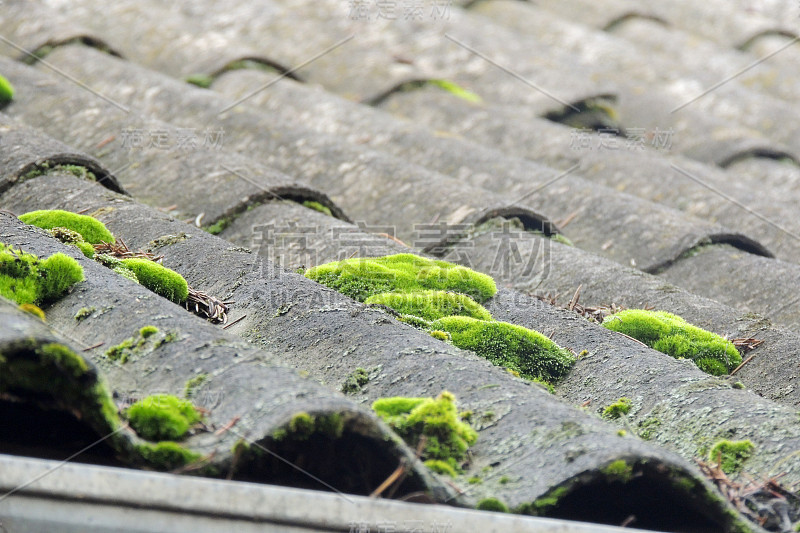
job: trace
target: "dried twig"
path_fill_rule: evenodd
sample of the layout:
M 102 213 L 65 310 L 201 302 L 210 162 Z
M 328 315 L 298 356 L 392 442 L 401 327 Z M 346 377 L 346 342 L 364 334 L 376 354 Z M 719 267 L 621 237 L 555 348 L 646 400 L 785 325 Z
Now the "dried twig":
M 247 315 L 246 314 L 229 323 L 222 327 L 224 328 L 221 329 L 227 329 L 232 326 L 244 319 Z
M 737 338 L 730 340 L 734 345 L 743 354 L 753 350 L 765 342 L 762 340 L 758 340 L 754 338 L 750 337 L 751 338 Z
M 739 365 L 730 373 L 731 376 L 735 374 L 746 364 L 755 357 L 755 355 L 751 355 L 746 359 Z
M 157 256 L 149 252 L 139 251 L 133 251 L 129 249 L 122 239 L 117 239 L 115 243 L 105 243 L 105 242 L 93 245 L 94 247 L 95 253 L 110 255 L 114 257 L 123 259 L 132 258 L 138 258 L 150 260 L 156 262 L 161 260 L 164 256 Z
M 228 306 L 223 302 L 214 297 L 203 292 L 189 287 L 188 293 L 188 297 L 185 303 L 187 309 L 199 315 L 204 316 L 213 322 L 222 322 L 223 324 L 227 322 L 227 316 Z
M 229 430 L 237 424 L 241 419 L 241 415 L 236 415 L 227 423 L 213 434 L 216 436 L 220 436 Z

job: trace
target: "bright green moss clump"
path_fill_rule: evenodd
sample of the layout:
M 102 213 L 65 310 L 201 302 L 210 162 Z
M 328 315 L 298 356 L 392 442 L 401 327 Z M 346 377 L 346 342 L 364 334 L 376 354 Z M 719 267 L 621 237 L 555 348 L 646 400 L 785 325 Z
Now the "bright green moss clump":
M 413 448 L 417 447 L 421 438 L 426 437 L 421 459 L 442 461 L 456 471 L 460 471 L 460 464 L 464 458 L 467 450 L 477 439 L 477 432 L 459 419 L 454 396 L 445 390 L 436 398 L 415 398 L 399 397 L 378 399 L 372 405 L 373 410 L 382 418 Z M 437 471 L 448 471 L 442 465 L 436 464 Z
M 743 464 L 752 454 L 755 449 L 755 445 L 749 440 L 734 441 L 726 440 L 719 440 L 711 449 L 708 456 L 709 461 L 719 464 L 720 468 L 727 474 L 731 474 L 741 470 Z
M 433 322 L 432 328 L 447 331 L 451 336 L 454 345 L 461 348 L 471 350 L 495 364 L 511 369 L 530 379 L 538 378 L 550 382 L 557 381 L 567 373 L 575 361 L 575 356 L 538 332 L 513 324 L 502 322 L 489 322 L 466 317 L 455 316 L 443 318 Z
M 7 79 L 0 74 L 0 105 L 10 102 L 14 96 L 14 91 L 13 87 Z
M 623 333 L 640 341 L 654 349 L 678 359 L 690 359 L 702 370 L 713 375 L 722 375 L 728 373 L 741 363 L 741 356 L 733 344 L 720 336 L 692 325 L 676 315 L 661 311 L 649 311 L 632 309 L 622 311 L 606 319 L 603 324 L 606 328 Z
M 159 332 L 159 330 L 156 326 L 148 325 L 141 328 L 139 332 L 141 337 L 145 339 Z
M 114 243 L 115 239 L 112 233 L 105 227 L 103 223 L 92 217 L 73 213 L 61 210 L 39 210 L 24 214 L 19 217 L 21 221 L 44 229 L 65 228 L 79 233 L 85 242 L 92 244 L 98 244 L 102 242 Z
M 188 296 L 188 285 L 185 279 L 179 274 L 155 262 L 146 259 L 132 258 L 121 260 L 122 266 L 132 271 L 135 275 L 139 283 L 143 285 L 152 291 L 176 303 L 180 303 L 186 300 Z
M 492 320 L 491 314 L 482 306 L 466 295 L 443 291 L 426 290 L 403 293 L 399 292 L 392 292 L 375 295 L 366 299 L 365 303 L 386 305 L 402 314 L 414 315 L 427 320 L 434 320 L 448 316 L 460 315 L 483 320 Z
M 84 279 L 82 267 L 72 258 L 62 253 L 57 253 L 44 260 L 40 260 L 36 256 L 0 243 L 0 295 L 14 301 L 19 304 L 40 304 L 52 301 L 60 297 L 74 284 Z
M 142 438 L 153 441 L 172 440 L 177 440 L 185 436 L 191 426 L 200 421 L 200 414 L 190 402 L 167 394 L 157 394 L 145 398 L 133 404 L 126 412 L 131 426 Z
M 606 419 L 618 419 L 623 415 L 627 415 L 630 411 L 632 404 L 631 400 L 626 397 L 622 397 L 602 410 L 602 417 Z
M 423 290 L 439 290 L 456 292 L 470 296 L 478 302 L 483 302 L 495 294 L 497 290 L 494 280 L 490 277 L 467 268 L 443 261 L 432 260 L 409 254 L 398 254 L 389 256 L 369 259 L 359 258 L 328 263 L 306 270 L 305 276 L 362 302 L 374 295 L 390 292 L 409 292 Z

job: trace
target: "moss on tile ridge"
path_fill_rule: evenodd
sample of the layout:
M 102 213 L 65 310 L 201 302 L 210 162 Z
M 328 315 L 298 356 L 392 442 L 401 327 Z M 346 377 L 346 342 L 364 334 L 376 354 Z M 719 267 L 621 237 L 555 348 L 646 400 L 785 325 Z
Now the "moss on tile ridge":
M 540 379 L 549 383 L 558 381 L 568 373 L 576 359 L 573 354 L 538 332 L 511 323 L 492 321 L 486 321 L 460 316 L 450 316 L 432 322 L 432 329 L 445 331 L 450 334 L 453 344 L 460 348 L 470 350 L 496 364 L 510 369 L 529 379 Z
M 36 226 L 46 230 L 53 230 L 57 228 L 63 228 L 78 233 L 84 241 L 90 244 L 115 243 L 115 238 L 102 222 L 92 217 L 61 210 L 38 210 L 23 214 L 19 218 L 22 222 Z M 64 238 L 71 237 L 62 231 L 57 231 L 56 234 Z
M 450 474 L 450 469 L 456 472 L 461 472 L 467 450 L 478 438 L 477 432 L 459 418 L 455 397 L 445 390 L 436 398 L 395 397 L 377 399 L 372 405 L 373 410 L 402 438 L 413 448 L 417 448 L 423 436 L 424 440 L 421 457 L 434 471 Z
M 628 309 L 607 317 L 602 324 L 606 328 L 623 333 L 640 341 L 649 347 L 678 359 L 690 359 L 704 372 L 714 375 L 726 375 L 742 362 L 742 358 L 735 346 L 723 337 L 690 324 L 677 315 L 662 311 L 651 311 L 636 309 Z
M 152 291 L 176 303 L 183 303 L 188 297 L 188 284 L 184 278 L 176 272 L 155 262 L 148 259 L 135 258 L 121 259 L 121 266 L 133 272 L 138 282 Z
M 0 294 L 18 304 L 34 304 L 38 305 L 51 302 L 59 298 L 73 285 L 84 279 L 83 269 L 74 259 L 62 253 L 57 253 L 42 261 L 36 256 L 0 242 Z
M 448 316 L 460 315 L 483 320 L 492 320 L 491 314 L 482 306 L 469 297 L 463 294 L 444 291 L 426 290 L 422 291 L 384 293 L 371 296 L 364 301 L 368 304 L 378 304 L 387 306 L 402 314 L 413 315 L 431 321 Z
M 363 302 L 369 297 L 388 292 L 410 292 L 422 290 L 439 290 L 457 292 L 469 296 L 480 303 L 493 296 L 497 291 L 494 280 L 488 276 L 465 267 L 438 260 L 433 260 L 410 254 L 396 254 L 378 258 L 362 258 L 331 262 L 308 269 L 304 275 L 308 278 L 334 289 L 356 300 Z
M 456 83 L 445 79 L 433 79 L 428 80 L 427 85 L 437 87 L 463 100 L 473 103 L 482 103 L 482 98 L 477 94 L 468 90 Z

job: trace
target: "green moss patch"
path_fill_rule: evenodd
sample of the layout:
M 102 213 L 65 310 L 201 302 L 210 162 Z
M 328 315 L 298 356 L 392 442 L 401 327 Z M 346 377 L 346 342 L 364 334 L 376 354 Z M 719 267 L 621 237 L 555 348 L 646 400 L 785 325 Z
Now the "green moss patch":
M 93 244 L 98 244 L 102 242 L 114 243 L 115 239 L 112 233 L 105 227 L 103 223 L 89 216 L 72 213 L 67 211 L 57 210 L 39 210 L 24 214 L 19 217 L 21 221 L 48 230 L 55 228 L 65 228 L 71 230 L 80 234 L 84 241 Z
M 187 398 L 191 398 L 194 394 L 197 388 L 198 388 L 209 379 L 208 374 L 201 374 L 189 379 L 186 383 L 184 389 L 184 396 Z
M 498 512 L 502 512 L 506 513 L 509 512 L 509 509 L 505 503 L 496 498 L 490 497 L 492 498 L 486 498 L 479 501 L 475 509 L 486 511 Z
M 423 436 L 425 440 L 421 459 L 442 461 L 456 471 L 461 471 L 461 463 L 465 457 L 467 449 L 477 440 L 477 432 L 459 419 L 455 397 L 445 390 L 436 398 L 415 398 L 399 397 L 378 399 L 372 405 L 373 410 L 397 432 L 412 448 L 416 448 Z M 442 470 L 442 465 L 436 467 Z
M 734 345 L 729 341 L 718 335 L 689 324 L 679 316 L 662 311 L 651 311 L 631 309 L 622 311 L 607 318 L 603 323 L 606 328 L 623 333 L 640 341 L 654 349 L 678 359 L 690 359 L 703 371 L 713 375 L 727 374 L 742 362 L 741 356 Z
M 72 258 L 62 253 L 57 253 L 44 260 L 40 260 L 36 256 L 0 243 L 0 294 L 18 304 L 41 304 L 50 302 L 59 298 L 74 284 L 84 279 L 82 267 Z
M 480 96 L 470 91 L 451 81 L 440 79 L 434 79 L 427 82 L 429 85 L 437 87 L 450 93 L 457 97 L 472 103 L 479 103 L 483 101 Z
M 12 100 L 14 96 L 14 89 L 10 82 L 4 77 L 0 74 L 0 105 L 6 104 Z
M 328 216 L 333 216 L 331 210 L 326 206 L 320 203 L 315 201 L 307 200 L 302 203 L 302 205 L 308 208 L 315 210 L 324 214 Z
M 632 407 L 632 403 L 630 399 L 626 397 L 621 397 L 615 402 L 604 408 L 602 413 L 602 417 L 609 420 L 617 419 L 624 415 L 627 415 L 630 411 Z
M 384 293 L 372 296 L 366 299 L 365 303 L 385 305 L 403 314 L 414 315 L 430 321 L 449 316 L 459 315 L 484 320 L 492 320 L 491 314 L 482 306 L 466 295 L 457 293 L 442 291 L 427 290 L 425 291 L 399 292 Z
M 280 441 L 291 439 L 298 441 L 308 440 L 313 434 L 319 434 L 330 438 L 337 439 L 341 437 L 344 431 L 344 419 L 342 415 L 338 413 L 333 413 L 321 415 L 313 415 L 306 412 L 297 412 L 290 420 L 287 424 L 275 431 L 272 435 L 273 440 Z
M 136 449 L 144 461 L 157 470 L 165 471 L 174 470 L 194 462 L 201 460 L 202 456 L 183 447 L 176 442 L 166 441 L 153 444 L 148 443 L 137 445 Z
M 132 258 L 121 260 L 121 266 L 130 270 L 134 273 L 139 283 L 146 287 L 150 290 L 176 303 L 180 303 L 186 300 L 188 296 L 188 285 L 186 281 L 180 274 L 157 263 L 146 259 Z
M 153 335 L 158 334 L 159 330 L 156 326 L 148 325 L 141 328 L 139 332 L 140 336 L 144 339 L 146 339 Z
M 723 472 L 730 474 L 737 472 L 741 470 L 744 462 L 752 455 L 755 450 L 755 445 L 749 440 L 734 441 L 726 440 L 721 440 L 714 444 L 709 452 L 708 457 L 709 461 L 719 465 Z
M 362 302 L 372 296 L 389 292 L 409 292 L 423 290 L 439 290 L 456 292 L 470 296 L 478 302 L 483 302 L 495 294 L 497 290 L 494 280 L 490 277 L 467 268 L 443 261 L 431 260 L 411 254 L 398 254 L 379 258 L 367 259 L 351 259 L 324 264 L 307 270 L 305 276 Z
M 142 438 L 153 441 L 176 440 L 183 438 L 192 425 L 200 421 L 201 417 L 199 412 L 189 401 L 183 400 L 171 395 L 163 394 L 156 394 L 145 398 L 133 404 L 126 412 L 130 425 Z
M 633 477 L 633 467 L 623 460 L 617 460 L 612 462 L 600 471 L 606 476 L 609 481 L 616 481 L 626 483 L 630 481 Z
M 531 379 L 539 378 L 548 382 L 555 382 L 567 374 L 575 361 L 575 357 L 568 351 L 560 347 L 542 334 L 514 324 L 493 321 L 489 322 L 460 316 L 442 318 L 432 323 L 433 329 L 442 330 L 449 333 L 455 346 L 470 350 L 496 364 L 518 372 L 524 377 Z
M 359 392 L 365 384 L 366 385 L 369 381 L 369 374 L 367 370 L 363 368 L 356 368 L 346 379 L 342 386 L 341 391 L 346 394 L 353 394 Z
M 46 320 L 45 313 L 38 306 L 28 303 L 18 305 L 18 309 L 24 312 L 26 312 L 35 316 L 44 322 Z

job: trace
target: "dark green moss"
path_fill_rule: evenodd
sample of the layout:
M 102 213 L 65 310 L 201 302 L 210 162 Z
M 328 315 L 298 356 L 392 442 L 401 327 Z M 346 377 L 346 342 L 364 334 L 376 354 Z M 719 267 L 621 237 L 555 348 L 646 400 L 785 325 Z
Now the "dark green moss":
M 535 331 L 511 323 L 478 320 L 467 317 L 455 316 L 439 319 L 432 323 L 431 328 L 446 331 L 451 335 L 452 343 L 459 348 L 470 350 L 496 364 L 513 370 L 530 379 L 538 378 L 548 382 L 555 382 L 567 374 L 575 361 L 575 357 L 569 352 L 561 348 L 548 338 Z
M 692 325 L 676 315 L 661 311 L 652 311 L 629 309 L 608 317 L 603 323 L 606 328 L 623 333 L 640 341 L 652 348 L 679 359 L 690 359 L 702 370 L 713 375 L 727 374 L 742 362 L 741 356 L 732 343 L 720 336 Z
M 476 507 L 476 509 L 484 511 L 501 512 L 506 513 L 510 511 L 507 505 L 498 499 L 492 497 L 490 498 L 486 498 L 479 501 Z
M 98 244 L 102 242 L 114 243 L 115 239 L 113 235 L 104 225 L 103 223 L 89 216 L 69 212 L 61 210 L 39 210 L 24 214 L 19 217 L 21 221 L 44 229 L 65 228 L 76 232 L 81 235 L 84 241 L 93 244 Z
M 369 374 L 365 368 L 356 368 L 347 378 L 341 388 L 342 392 L 346 394 L 353 394 L 359 392 L 363 386 L 369 382 Z
M 145 398 L 135 403 L 127 409 L 126 415 L 132 428 L 143 438 L 153 441 L 169 440 L 174 441 L 184 437 L 192 425 L 200 421 L 201 417 L 196 408 L 188 401 L 166 394 L 156 394 Z
M 215 223 L 205 228 L 207 232 L 213 235 L 219 235 L 223 231 L 232 223 L 232 219 L 228 217 L 223 217 L 215 222 Z

